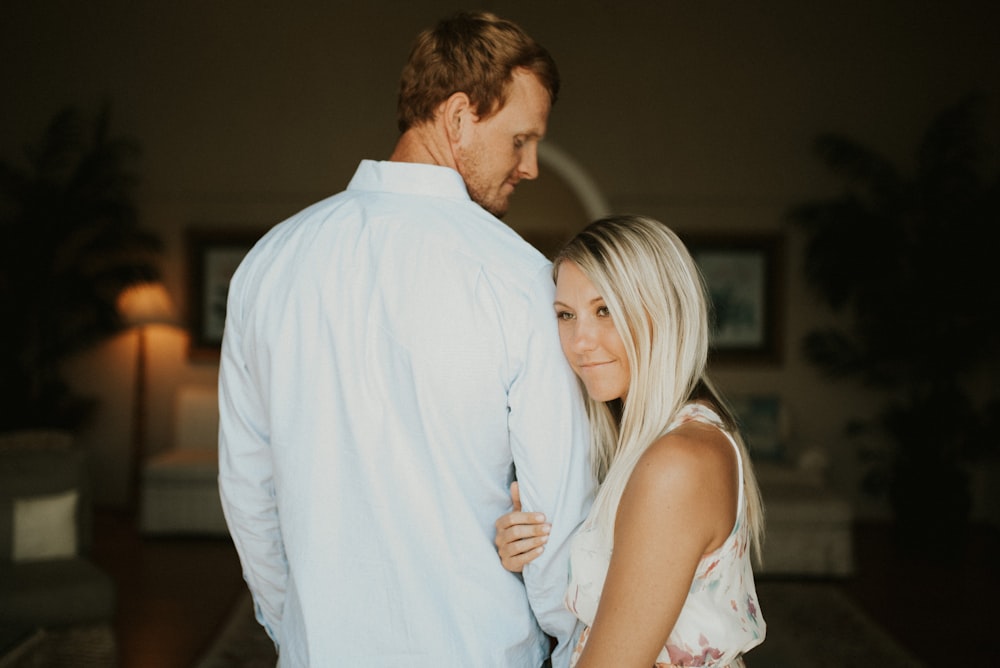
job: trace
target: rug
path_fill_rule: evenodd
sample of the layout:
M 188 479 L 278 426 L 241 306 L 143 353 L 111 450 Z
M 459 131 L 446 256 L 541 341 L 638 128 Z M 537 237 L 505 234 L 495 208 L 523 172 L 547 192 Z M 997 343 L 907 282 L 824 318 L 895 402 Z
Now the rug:
M 240 597 L 231 612 L 219 635 L 201 658 L 194 664 L 193 668 L 273 668 L 276 664 L 276 653 L 273 643 L 255 618 L 251 596 L 246 591 Z
M 768 628 L 766 641 L 745 656 L 747 668 L 922 668 L 926 666 L 900 646 L 845 594 L 834 585 L 827 583 L 768 581 L 757 582 L 758 596 Z M 239 600 L 219 636 L 194 668 L 273 668 L 276 661 L 273 645 L 254 618 L 250 598 L 248 593 Z
M 765 581 L 756 582 L 759 601 L 768 628 L 765 642 L 747 654 L 745 660 L 748 668 L 927 668 L 924 664 L 903 648 L 833 583 Z
M 0 658 L 0 668 L 115 668 L 118 664 L 117 650 L 114 632 L 110 624 L 95 624 L 68 627 L 56 629 L 42 629 L 32 633 Z

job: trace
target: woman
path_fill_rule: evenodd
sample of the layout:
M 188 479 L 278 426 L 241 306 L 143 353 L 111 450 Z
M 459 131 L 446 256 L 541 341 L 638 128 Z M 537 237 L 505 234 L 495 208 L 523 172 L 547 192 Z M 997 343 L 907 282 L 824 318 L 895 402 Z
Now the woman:
M 571 664 L 581 668 L 596 666 L 743 666 L 742 654 L 763 641 L 766 627 L 758 606 L 749 555 L 751 543 L 759 552 L 764 512 L 747 451 L 736 431 L 734 418 L 705 375 L 709 332 L 706 298 L 700 273 L 680 239 L 660 222 L 641 217 L 621 216 L 598 220 L 572 239 L 555 260 L 556 312 L 563 352 L 587 392 L 593 468 L 602 484 L 589 515 L 572 542 L 570 581 L 564 603 L 584 624 Z M 517 572 L 544 549 L 546 527 L 540 514 L 513 512 L 497 520 L 497 546 L 505 568 Z

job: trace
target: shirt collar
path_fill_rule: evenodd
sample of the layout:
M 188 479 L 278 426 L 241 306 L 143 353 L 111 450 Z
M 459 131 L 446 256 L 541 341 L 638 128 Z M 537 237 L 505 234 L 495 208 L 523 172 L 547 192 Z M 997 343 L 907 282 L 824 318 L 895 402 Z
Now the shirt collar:
M 360 190 L 443 197 L 457 199 L 470 200 L 464 181 L 459 173 L 452 168 L 429 164 L 386 161 L 362 160 L 348 186 L 348 190 Z

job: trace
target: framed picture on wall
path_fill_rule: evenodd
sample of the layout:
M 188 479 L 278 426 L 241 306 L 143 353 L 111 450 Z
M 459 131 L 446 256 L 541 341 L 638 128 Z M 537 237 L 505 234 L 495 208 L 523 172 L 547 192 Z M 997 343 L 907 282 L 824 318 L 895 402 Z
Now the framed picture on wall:
M 779 234 L 748 234 L 744 235 L 688 235 L 682 236 L 704 276 L 711 299 L 711 361 L 726 363 L 754 362 L 777 363 L 781 361 L 782 290 L 782 240 Z
M 226 313 L 226 307 L 230 279 L 243 258 L 257 240 L 264 234 L 260 229 L 224 228 L 192 228 L 187 231 L 186 238 L 188 261 L 188 300 L 190 335 L 189 358 L 194 359 L 217 359 L 220 352 Z

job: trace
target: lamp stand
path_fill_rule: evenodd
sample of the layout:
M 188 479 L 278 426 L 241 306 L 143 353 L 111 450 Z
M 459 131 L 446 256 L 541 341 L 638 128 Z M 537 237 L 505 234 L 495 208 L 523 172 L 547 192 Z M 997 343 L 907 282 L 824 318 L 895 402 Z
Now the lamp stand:
M 145 384 L 146 368 L 146 327 L 141 325 L 136 327 L 137 341 L 137 349 L 135 369 L 133 416 L 133 427 L 130 456 L 129 500 L 129 510 L 138 516 L 142 465 L 145 457 L 146 388 Z

